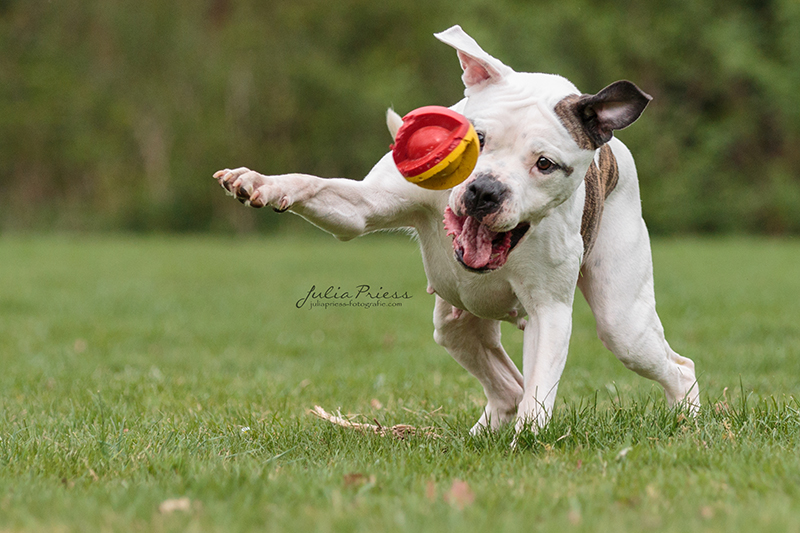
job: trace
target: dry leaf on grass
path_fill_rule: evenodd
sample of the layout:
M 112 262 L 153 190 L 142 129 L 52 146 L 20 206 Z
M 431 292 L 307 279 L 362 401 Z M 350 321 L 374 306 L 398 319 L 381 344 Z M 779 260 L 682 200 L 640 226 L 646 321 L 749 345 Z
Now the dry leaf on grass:
M 180 511 L 187 512 L 191 510 L 191 501 L 187 496 L 182 498 L 174 499 L 169 499 L 162 502 L 159 506 L 159 511 L 163 514 L 168 514 L 176 511 Z
M 348 473 L 343 476 L 344 486 L 349 488 L 352 487 L 358 487 L 367 484 L 375 484 L 376 480 L 375 476 L 373 475 L 368 476 L 362 473 Z
M 436 500 L 436 486 L 433 480 L 429 480 L 426 485 L 426 490 L 425 494 L 427 499 L 432 502 Z
M 454 480 L 449 490 L 444 495 L 444 500 L 451 505 L 456 507 L 461 510 L 470 505 L 474 502 L 475 496 L 468 483 L 460 480 Z

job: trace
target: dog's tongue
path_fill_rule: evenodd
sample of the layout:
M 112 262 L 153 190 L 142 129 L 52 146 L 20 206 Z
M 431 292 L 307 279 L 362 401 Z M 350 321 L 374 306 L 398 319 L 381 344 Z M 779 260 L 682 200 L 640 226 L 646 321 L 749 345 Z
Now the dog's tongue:
M 463 249 L 462 261 L 471 268 L 480 269 L 484 267 L 490 262 L 492 251 L 492 241 L 498 235 L 486 226 L 481 224 L 472 217 L 458 217 L 447 207 L 445 211 L 445 227 L 447 234 L 454 237 L 453 244 L 455 250 Z
M 463 247 L 463 261 L 469 266 L 473 268 L 483 268 L 489 263 L 492 251 L 492 240 L 497 234 L 489 230 L 487 226 L 480 224 L 477 220 L 472 217 L 467 217 L 464 223 L 460 241 Z

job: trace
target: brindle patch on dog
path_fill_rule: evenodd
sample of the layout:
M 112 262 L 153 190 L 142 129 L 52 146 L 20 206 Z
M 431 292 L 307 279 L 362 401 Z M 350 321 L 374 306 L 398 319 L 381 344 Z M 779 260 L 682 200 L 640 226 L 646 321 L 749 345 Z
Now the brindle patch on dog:
M 611 149 L 604 143 L 600 148 L 598 164 L 593 161 L 584 178 L 586 196 L 581 226 L 581 233 L 584 245 L 584 262 L 592 250 L 600 224 L 604 202 L 616 185 L 619 178 L 619 172 L 616 160 Z M 588 133 L 583 122 L 576 111 L 577 104 L 587 95 L 570 95 L 559 101 L 554 110 L 559 119 L 579 147 L 586 150 L 596 150 L 598 146 Z
M 589 255 L 594 245 L 600 224 L 605 200 L 617 184 L 619 177 L 619 171 L 615 156 L 608 145 L 603 145 L 600 149 L 598 161 L 599 165 L 592 161 L 584 179 L 586 195 L 581 225 L 581 233 L 584 245 L 584 262 Z

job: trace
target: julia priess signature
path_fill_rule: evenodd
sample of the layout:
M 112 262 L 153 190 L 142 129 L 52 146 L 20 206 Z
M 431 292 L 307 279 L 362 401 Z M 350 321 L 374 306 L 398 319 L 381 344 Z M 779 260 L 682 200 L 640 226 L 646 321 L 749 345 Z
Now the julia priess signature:
M 412 298 L 407 292 L 391 291 L 380 287 L 376 289 L 366 284 L 356 285 L 353 289 L 344 289 L 340 287 L 329 286 L 323 289 L 317 289 L 316 285 L 312 285 L 307 294 L 296 302 L 295 306 L 299 309 L 303 308 L 354 307 L 363 308 L 386 307 L 397 307 L 402 306 L 402 301 Z

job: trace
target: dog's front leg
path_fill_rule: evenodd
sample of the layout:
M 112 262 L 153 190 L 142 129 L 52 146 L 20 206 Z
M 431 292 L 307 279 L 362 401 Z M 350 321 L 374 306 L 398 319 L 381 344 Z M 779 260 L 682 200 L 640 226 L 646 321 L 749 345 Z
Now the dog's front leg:
M 289 210 L 301 216 L 313 224 L 343 240 L 347 240 L 372 231 L 412 226 L 414 213 L 418 212 L 425 199 L 416 198 L 426 191 L 405 182 L 394 167 L 389 154 L 381 160 L 363 181 L 334 178 L 323 178 L 302 174 L 291 174 L 267 176 L 246 168 L 219 170 L 214 176 L 225 190 L 246 205 L 258 208 L 268 206 L 280 212 Z
M 523 344 L 523 366 L 524 388 L 523 398 L 518 408 L 516 427 L 517 434 L 525 428 L 535 429 L 545 426 L 552 415 L 558 384 L 566 362 L 571 331 L 572 311 L 571 302 L 554 302 L 547 304 L 538 304 L 529 315 L 529 319 L 524 331 Z
M 445 347 L 453 358 L 479 380 L 483 387 L 487 400 L 482 416 L 469 432 L 475 434 L 487 428 L 495 429 L 513 419 L 523 392 L 523 377 L 502 346 L 500 325 L 499 321 L 480 318 L 468 312 L 455 308 L 437 295 L 434 313 L 434 338 L 437 343 Z

